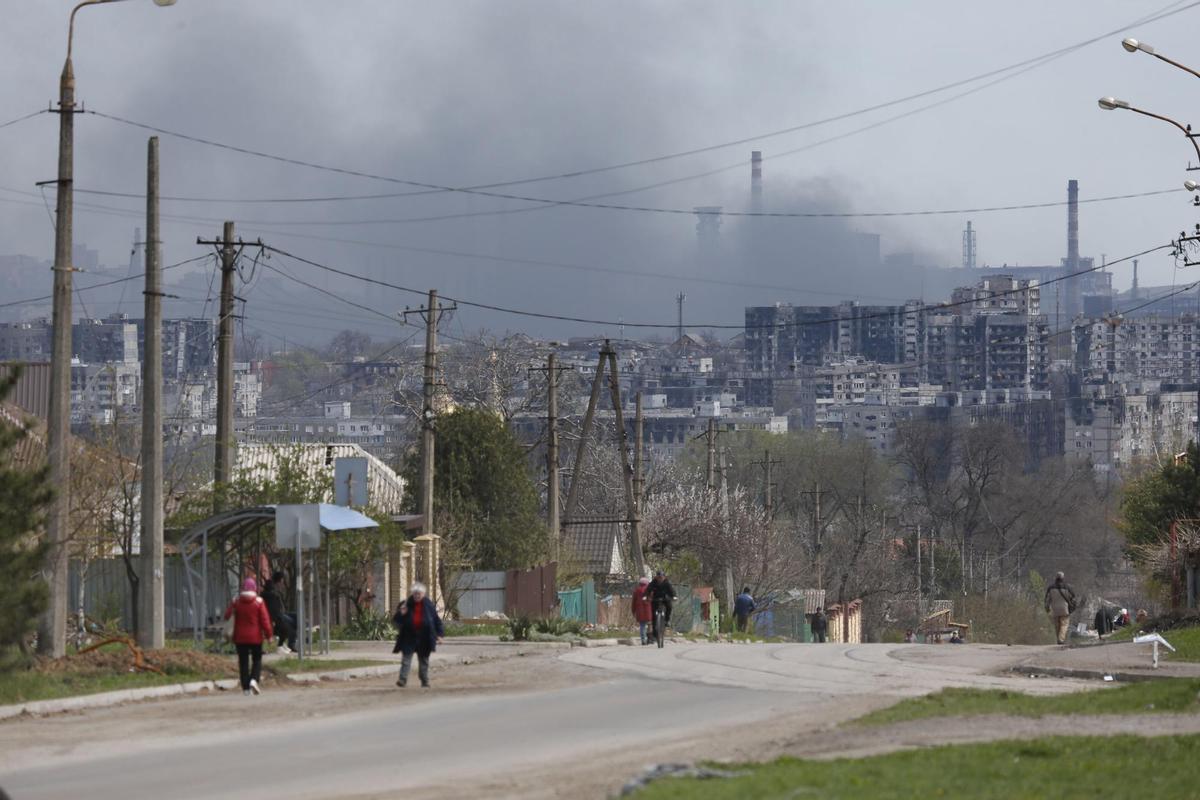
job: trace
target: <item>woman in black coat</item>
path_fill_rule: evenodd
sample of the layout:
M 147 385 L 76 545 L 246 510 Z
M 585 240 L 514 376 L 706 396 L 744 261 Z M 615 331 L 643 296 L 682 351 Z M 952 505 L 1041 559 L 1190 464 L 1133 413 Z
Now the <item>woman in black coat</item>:
M 393 619 L 399 631 L 393 653 L 402 652 L 403 656 L 397 684 L 401 689 L 406 685 L 411 666 L 413 654 L 417 654 L 419 662 L 418 672 L 422 687 L 429 688 L 429 657 L 444 636 L 444 628 L 434 604 L 426 595 L 425 585 L 415 582 L 409 599 L 401 603 Z

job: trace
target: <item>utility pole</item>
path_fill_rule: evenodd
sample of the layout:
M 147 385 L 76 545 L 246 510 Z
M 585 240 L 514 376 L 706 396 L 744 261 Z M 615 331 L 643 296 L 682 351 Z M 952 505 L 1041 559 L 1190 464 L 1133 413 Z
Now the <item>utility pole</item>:
M 69 454 L 72 314 L 73 172 L 73 135 L 75 82 L 68 39 L 68 53 L 60 78 L 59 120 L 60 128 L 55 220 L 55 252 L 53 269 L 52 334 L 49 415 L 47 428 L 49 479 L 55 490 L 47 517 L 47 535 L 50 546 L 45 567 L 49 592 L 48 607 L 39 624 L 38 652 L 55 658 L 65 655 L 69 561 L 68 554 L 70 502 L 70 459 Z
M 575 513 L 578 501 L 578 495 L 587 449 L 587 442 L 592 426 L 602 386 L 606 362 L 607 340 L 605 346 L 600 352 L 587 408 L 582 425 L 575 459 L 572 469 L 572 477 L 565 510 L 564 519 L 569 522 L 575 518 Z
M 762 461 L 752 462 L 752 465 L 763 467 L 764 473 L 764 509 L 769 525 L 773 517 L 773 492 L 772 469 L 774 465 L 782 464 L 782 461 L 778 459 L 771 459 L 769 449 L 764 451 L 764 457 Z
M 144 336 L 142 415 L 141 553 L 140 605 L 138 640 L 142 647 L 158 649 L 165 645 L 163 558 L 163 490 L 161 307 L 162 303 L 161 244 L 159 220 L 159 141 L 156 135 L 148 140 L 147 196 L 147 230 L 145 246 Z
M 221 511 L 223 504 L 221 488 L 232 481 L 235 441 L 234 422 L 234 379 L 233 375 L 235 302 L 234 283 L 237 262 L 247 243 L 235 239 L 235 224 L 231 221 L 225 221 L 222 238 L 214 240 L 197 239 L 197 245 L 217 246 L 221 261 L 221 286 L 218 327 L 217 411 L 214 468 L 214 512 Z M 260 248 L 264 246 L 261 240 L 251 244 Z
M 437 328 L 444 312 L 456 310 L 456 306 L 442 307 L 439 303 L 437 290 L 431 289 L 428 294 L 427 307 L 404 310 L 405 319 L 409 313 L 420 315 L 426 326 L 426 335 L 423 378 L 421 491 L 419 512 L 422 516 L 422 534 L 434 534 L 435 430 L 436 411 L 434 407 L 437 382 Z
M 716 452 L 717 429 L 715 416 L 708 419 L 706 434 L 706 487 L 709 492 L 714 492 L 716 487 L 715 480 Z
M 238 252 L 234 246 L 234 223 L 228 220 L 224 224 L 221 245 L 221 288 L 219 310 L 216 441 L 214 471 L 215 497 L 220 504 L 221 488 L 232 481 L 234 436 L 233 431 L 233 356 L 234 334 L 233 326 L 234 292 L 234 277 Z
M 616 424 L 622 471 L 624 480 L 628 517 L 631 528 L 631 548 L 633 552 L 636 570 L 640 576 L 645 574 L 644 555 L 642 550 L 638 520 L 639 515 L 634 494 L 633 479 L 633 471 L 629 458 L 628 439 L 621 402 L 618 365 L 615 352 L 606 340 L 603 353 L 608 357 L 610 389 Z
M 644 479 L 643 472 L 643 415 L 642 394 L 640 390 L 636 395 L 634 431 L 633 474 L 633 493 L 635 513 L 631 521 L 631 540 L 637 543 L 640 551 L 641 534 L 640 527 L 643 510 Z
M 575 368 L 557 366 L 555 352 L 549 352 L 546 367 L 532 369 L 531 371 L 545 372 L 547 376 L 547 401 L 548 405 L 547 418 L 547 487 L 548 531 L 556 562 L 560 559 L 561 535 L 561 521 L 560 500 L 561 488 L 559 462 L 558 413 L 558 378 L 561 373 Z
M 424 362 L 422 414 L 421 510 L 422 518 L 422 533 L 426 535 L 434 534 L 435 431 L 434 424 L 436 414 L 434 404 L 437 373 L 436 354 L 436 342 L 439 311 L 437 291 L 431 288 L 428 295 L 428 305 L 426 311 L 426 336 Z

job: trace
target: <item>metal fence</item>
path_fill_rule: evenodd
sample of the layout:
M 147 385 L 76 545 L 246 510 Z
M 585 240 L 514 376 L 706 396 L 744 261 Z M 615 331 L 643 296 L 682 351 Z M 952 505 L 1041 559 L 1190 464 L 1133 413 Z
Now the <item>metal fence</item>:
M 120 557 L 92 560 L 87 566 L 83 602 L 84 614 L 99 622 L 117 621 L 122 629 L 131 631 L 133 622 L 132 600 L 124 562 Z M 164 587 L 165 627 L 168 631 L 192 628 L 192 605 L 183 563 L 179 556 L 169 556 L 164 559 Z M 219 617 L 236 593 L 236 586 L 226 577 L 214 572 L 209 577 L 207 621 Z M 78 608 L 79 592 L 83 565 L 77 561 L 70 563 L 68 603 L 73 615 Z
M 482 617 L 488 612 L 505 614 L 507 576 L 504 571 L 488 571 L 486 572 L 465 572 L 459 575 L 454 585 L 454 590 L 458 598 L 456 605 L 459 617 L 463 619 L 476 619 Z

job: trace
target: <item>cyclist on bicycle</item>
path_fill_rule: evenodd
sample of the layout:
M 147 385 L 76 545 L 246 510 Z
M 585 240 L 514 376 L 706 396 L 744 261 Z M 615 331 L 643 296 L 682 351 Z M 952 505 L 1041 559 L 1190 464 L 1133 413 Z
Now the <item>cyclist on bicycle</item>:
M 659 570 L 648 586 L 645 595 L 651 602 L 652 608 L 655 612 L 661 607 L 663 611 L 664 626 L 669 625 L 672 609 L 672 603 L 675 598 L 675 591 L 663 571 Z

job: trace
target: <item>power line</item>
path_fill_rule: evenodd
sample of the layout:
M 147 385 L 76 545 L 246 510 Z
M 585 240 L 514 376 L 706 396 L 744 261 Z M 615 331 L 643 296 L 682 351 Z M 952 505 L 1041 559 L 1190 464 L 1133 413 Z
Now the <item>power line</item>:
M 453 187 L 406 179 L 392 178 L 265 153 L 166 130 L 95 111 L 87 112 L 115 121 L 189 141 L 301 166 L 414 186 L 423 191 L 405 193 L 409 195 L 454 192 L 479 194 L 505 199 L 516 199 L 552 205 L 583 205 L 583 203 L 491 193 L 491 189 L 573 178 L 653 164 L 728 148 L 798 132 L 867 114 L 1010 73 L 1019 74 L 1128 30 L 1133 26 L 1149 24 L 1176 15 L 1200 5 L 1197 1 L 1176 9 L 1177 2 L 1120 27 L 1068 46 L 998 68 L 897 98 L 828 117 L 768 132 L 705 146 L 603 166 L 547 174 L 533 177 L 461 187 Z M 374 199 L 366 196 L 332 196 L 315 198 L 229 200 L 222 202 L 326 202 L 338 200 Z M 925 110 L 948 101 L 921 108 Z M 957 99 L 969 93 L 963 93 L 950 99 Z
M 6 128 L 42 114 L 51 113 L 49 109 L 40 109 L 36 111 L 0 124 L 0 129 Z
M 677 328 L 677 322 L 659 323 L 629 322 L 576 317 L 567 315 L 530 311 L 447 296 L 446 299 L 461 305 L 518 316 L 602 326 L 658 329 Z M 690 326 L 700 328 L 750 330 L 755 328 L 778 329 L 813 326 L 840 322 L 892 317 L 898 312 L 887 311 L 817 320 L 792 321 L 787 323 L 758 325 L 714 324 L 697 324 Z M 300 257 L 276 247 L 268 246 L 268 250 L 305 264 L 353 279 L 418 295 L 426 294 L 420 290 L 361 275 Z M 1039 288 L 1115 265 L 1172 246 L 1166 243 L 1110 262 L 1063 275 L 1040 283 Z M 905 315 L 950 309 L 976 302 L 977 297 L 966 300 L 946 303 L 924 304 L 899 312 Z M 1024 287 L 991 292 L 989 297 L 1000 297 L 1027 291 Z
M 144 272 L 140 272 L 126 277 L 78 288 L 74 291 L 82 292 L 114 285 L 144 277 Z M 48 300 L 52 299 L 52 295 L 48 295 L 0 303 L 0 308 L 10 307 Z M 212 256 L 207 254 L 168 265 L 162 268 L 165 271 L 209 258 Z

